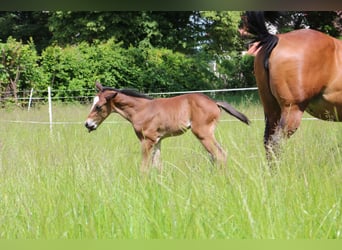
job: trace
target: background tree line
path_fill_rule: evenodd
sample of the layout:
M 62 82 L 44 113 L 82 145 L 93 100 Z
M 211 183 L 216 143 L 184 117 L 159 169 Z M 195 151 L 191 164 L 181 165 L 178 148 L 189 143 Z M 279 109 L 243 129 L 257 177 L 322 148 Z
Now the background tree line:
M 130 87 L 145 92 L 173 91 L 235 87 L 246 87 L 255 85 L 253 74 L 253 58 L 243 54 L 247 47 L 247 41 L 240 36 L 238 30 L 241 26 L 242 11 L 206 11 L 156 12 L 150 11 L 116 12 L 98 12 L 46 11 L 32 12 L 18 11 L 16 12 L 0 12 L 0 47 L 1 51 L 0 76 L 0 92 L 7 92 L 16 98 L 18 92 L 31 89 L 44 90 L 49 86 L 58 91 L 55 95 L 62 96 L 70 95 L 77 96 L 88 95 L 97 79 L 108 85 L 118 87 Z M 295 12 L 283 13 L 278 29 L 281 32 L 304 27 L 317 29 L 336 37 L 341 36 L 341 12 Z

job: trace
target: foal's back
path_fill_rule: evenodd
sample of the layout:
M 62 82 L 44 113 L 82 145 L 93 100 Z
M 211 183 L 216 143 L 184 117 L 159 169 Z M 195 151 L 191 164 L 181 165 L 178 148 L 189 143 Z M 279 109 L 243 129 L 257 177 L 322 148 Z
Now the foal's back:
M 216 102 L 211 99 L 207 96 L 203 94 L 197 93 L 189 93 L 191 94 L 186 94 L 168 98 L 160 98 L 154 99 L 154 104 L 156 108 L 161 110 L 168 114 L 169 116 L 180 119 L 185 118 L 185 117 L 192 120 L 197 118 L 198 116 L 202 116 L 208 117 L 205 119 L 218 119 L 220 114 L 220 110 L 217 105 Z

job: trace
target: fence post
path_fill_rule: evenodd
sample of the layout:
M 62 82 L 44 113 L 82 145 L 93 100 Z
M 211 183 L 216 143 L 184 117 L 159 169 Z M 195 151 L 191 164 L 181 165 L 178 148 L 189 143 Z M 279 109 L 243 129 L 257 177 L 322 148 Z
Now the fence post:
M 49 117 L 50 129 L 50 133 L 52 133 L 52 108 L 51 93 L 51 88 L 52 87 L 48 86 L 48 95 L 49 111 Z
M 31 88 L 29 100 L 28 107 L 28 112 L 30 109 L 32 101 L 33 89 L 34 88 Z

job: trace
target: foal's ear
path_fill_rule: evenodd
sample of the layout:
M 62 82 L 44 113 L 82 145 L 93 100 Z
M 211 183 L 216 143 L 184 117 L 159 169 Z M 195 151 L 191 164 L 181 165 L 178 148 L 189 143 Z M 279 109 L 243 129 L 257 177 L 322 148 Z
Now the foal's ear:
M 98 91 L 101 92 L 103 89 L 103 87 L 100 82 L 96 81 L 96 82 L 95 86 Z
M 114 98 L 118 93 L 116 92 L 112 92 L 108 94 L 105 96 L 105 99 L 108 101 Z

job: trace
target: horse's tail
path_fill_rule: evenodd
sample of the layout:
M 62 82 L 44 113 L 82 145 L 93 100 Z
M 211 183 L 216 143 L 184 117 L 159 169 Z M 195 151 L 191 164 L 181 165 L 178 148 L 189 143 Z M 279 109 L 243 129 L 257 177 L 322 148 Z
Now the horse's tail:
M 277 23 L 277 14 L 279 13 L 273 12 L 266 12 L 260 11 L 254 12 L 246 11 L 246 24 L 248 32 L 255 36 L 254 42 L 259 42 L 256 48 L 260 48 L 264 51 L 265 55 L 264 60 L 264 66 L 267 71 L 269 66 L 268 63 L 269 57 L 272 51 L 278 42 L 278 37 L 270 33 L 269 32 L 266 26 L 266 21 L 273 23 Z
M 229 104 L 225 102 L 216 102 L 217 105 L 231 115 L 235 117 L 241 121 L 247 124 L 248 126 L 250 123 L 250 121 L 245 115 L 238 111 Z

